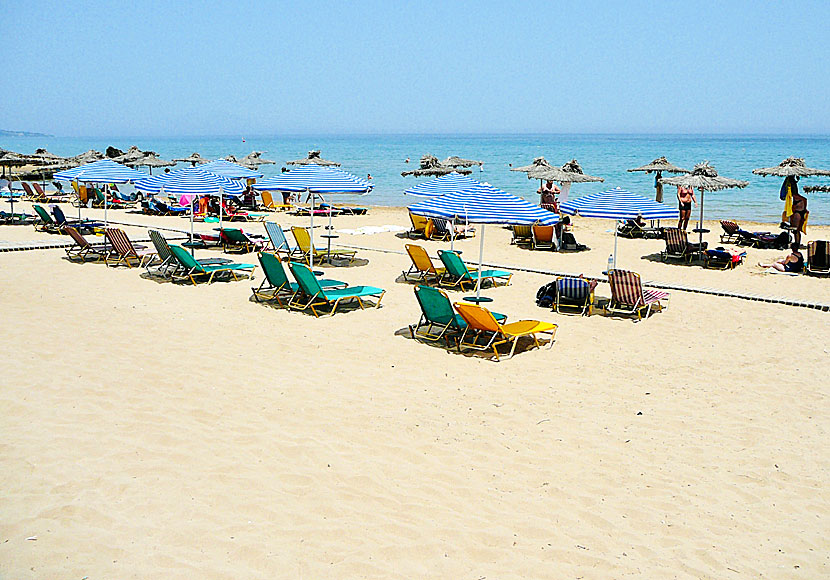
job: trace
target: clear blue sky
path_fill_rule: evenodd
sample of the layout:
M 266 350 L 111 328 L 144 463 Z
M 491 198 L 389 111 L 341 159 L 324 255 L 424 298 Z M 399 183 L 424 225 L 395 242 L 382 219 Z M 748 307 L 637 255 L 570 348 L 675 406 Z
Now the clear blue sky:
M 0 128 L 46 132 L 64 136 L 149 136 L 313 133 L 550 132 L 669 132 L 830 133 L 830 2 L 645 2 L 611 1 L 515 3 L 497 2 L 297 2 L 56 2 L 0 1 L 4 87 L 0 94 Z

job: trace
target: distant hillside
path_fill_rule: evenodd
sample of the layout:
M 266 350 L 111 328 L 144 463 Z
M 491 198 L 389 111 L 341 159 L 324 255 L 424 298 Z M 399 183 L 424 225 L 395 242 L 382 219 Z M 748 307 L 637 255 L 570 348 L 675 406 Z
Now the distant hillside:
M 4 130 L 0 129 L 0 136 L 25 137 L 54 137 L 54 135 L 34 132 Z

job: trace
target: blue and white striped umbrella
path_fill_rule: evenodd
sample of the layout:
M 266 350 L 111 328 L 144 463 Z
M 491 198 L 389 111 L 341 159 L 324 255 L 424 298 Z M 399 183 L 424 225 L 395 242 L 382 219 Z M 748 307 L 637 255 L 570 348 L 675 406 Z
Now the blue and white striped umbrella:
M 563 202 L 560 207 L 561 212 L 570 215 L 578 215 L 584 217 L 618 219 L 633 219 L 639 215 L 646 219 L 666 219 L 679 217 L 678 209 L 659 203 L 640 195 L 635 194 L 620 187 L 616 187 L 604 192 L 584 195 L 578 198 Z
M 460 174 L 456 172 L 453 172 L 428 181 L 420 183 L 405 190 L 403 194 L 424 197 L 432 197 L 455 192 L 474 187 L 482 183 L 474 179 Z
M 55 173 L 53 179 L 59 181 L 78 181 L 90 183 L 124 183 L 136 181 L 146 177 L 146 174 L 133 169 L 108 159 L 104 159 Z
M 188 200 L 194 196 L 213 195 L 220 195 L 220 188 L 222 193 L 230 195 L 241 194 L 245 189 L 239 182 L 229 178 L 203 169 L 204 165 L 196 167 L 185 168 L 153 176 L 146 176 L 135 182 L 136 189 L 149 194 L 157 194 L 163 189 L 166 194 L 181 196 Z
M 317 194 L 355 194 L 360 195 L 367 194 L 373 189 L 374 185 L 368 181 L 336 168 L 319 166 L 311 164 L 299 167 L 290 171 L 263 180 L 253 185 L 253 189 L 270 191 L 307 192 Z
M 202 169 L 233 179 L 247 179 L 262 178 L 263 174 L 223 159 L 220 159 L 198 166 Z
M 466 219 L 469 223 L 494 224 L 531 225 L 535 223 L 542 225 L 555 225 L 559 220 L 558 215 L 511 194 L 505 192 L 486 183 L 479 183 L 477 186 L 431 198 L 412 205 L 407 208 L 414 214 L 429 217 L 451 219 Z

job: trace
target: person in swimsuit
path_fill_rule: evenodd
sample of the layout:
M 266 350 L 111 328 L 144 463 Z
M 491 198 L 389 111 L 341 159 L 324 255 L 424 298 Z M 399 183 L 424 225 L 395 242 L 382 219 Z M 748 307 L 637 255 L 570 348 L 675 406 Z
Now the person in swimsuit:
M 789 225 L 793 228 L 794 242 L 800 246 L 801 240 L 801 230 L 807 214 L 807 199 L 795 190 L 792 195 L 792 207 L 793 213 L 790 217 Z
M 678 229 L 686 230 L 690 219 L 693 202 L 696 206 L 697 203 L 693 187 L 677 186 L 677 196 L 679 204 L 679 214 Z
M 791 253 L 787 256 L 769 264 L 759 263 L 759 266 L 767 268 L 773 268 L 782 272 L 793 272 L 798 273 L 803 270 L 804 262 L 804 258 L 799 250 L 800 246 L 798 243 L 793 243 L 791 247 Z
M 558 207 L 556 197 L 561 191 L 553 182 L 552 180 L 547 180 L 545 184 L 541 186 L 536 191 L 541 195 L 540 202 L 541 207 L 550 210 L 548 211 L 558 212 Z

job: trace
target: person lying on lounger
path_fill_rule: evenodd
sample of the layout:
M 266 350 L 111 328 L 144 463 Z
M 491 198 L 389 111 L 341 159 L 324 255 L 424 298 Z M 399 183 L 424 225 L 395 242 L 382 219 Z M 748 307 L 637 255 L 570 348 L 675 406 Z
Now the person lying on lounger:
M 769 264 L 759 263 L 759 266 L 767 268 L 770 267 L 782 272 L 791 272 L 798 273 L 803 270 L 804 262 L 804 258 L 799 249 L 799 244 L 793 243 L 791 247 L 791 253 L 785 257 L 779 259 Z

